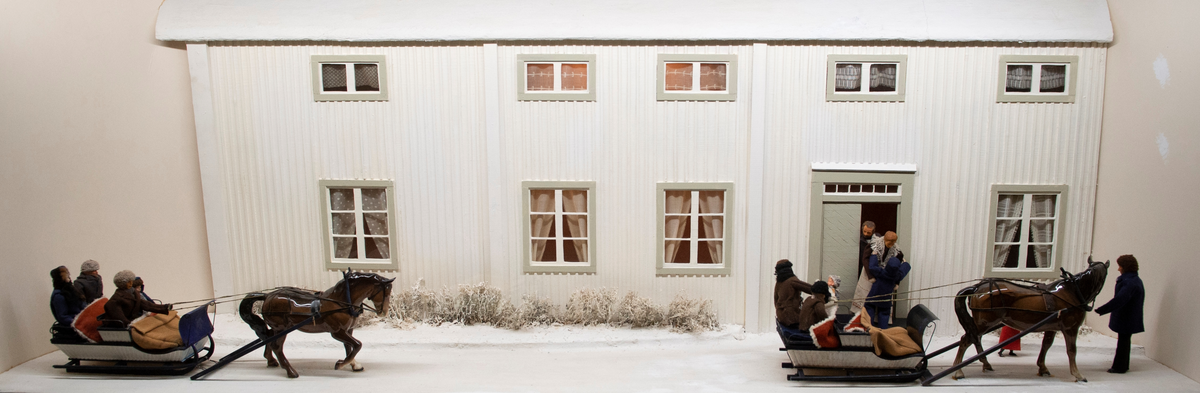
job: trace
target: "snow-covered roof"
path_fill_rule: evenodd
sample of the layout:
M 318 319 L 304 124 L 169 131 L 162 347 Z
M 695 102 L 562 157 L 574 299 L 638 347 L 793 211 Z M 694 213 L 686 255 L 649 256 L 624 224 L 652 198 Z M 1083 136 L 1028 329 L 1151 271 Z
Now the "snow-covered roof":
M 1106 0 L 728 0 L 232 0 L 165 0 L 159 11 L 156 38 L 165 41 L 453 41 L 630 40 L 678 40 L 693 41 L 730 40 L 900 41 L 989 42 L 1111 42 L 1114 35 Z

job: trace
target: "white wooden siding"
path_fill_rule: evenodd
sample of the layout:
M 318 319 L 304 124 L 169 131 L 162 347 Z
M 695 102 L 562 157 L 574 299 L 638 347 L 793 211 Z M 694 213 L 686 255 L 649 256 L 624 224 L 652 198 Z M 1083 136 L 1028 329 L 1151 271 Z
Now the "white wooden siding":
M 487 167 L 483 46 L 342 44 L 334 45 L 242 43 L 209 46 L 214 108 L 235 292 L 289 284 L 324 289 L 339 276 L 323 269 L 318 179 L 386 179 L 394 181 L 400 285 L 406 286 L 423 277 L 431 288 L 490 281 L 518 300 L 522 294 L 538 294 L 563 304 L 571 292 L 582 287 L 607 287 L 636 292 L 664 304 L 680 293 L 712 299 L 721 322 L 744 323 L 746 247 L 753 56 L 751 45 L 500 45 L 497 49 L 500 165 Z M 1059 234 L 1066 269 L 1079 270 L 1090 246 L 1105 55 L 1104 44 L 985 45 L 916 43 L 893 46 L 766 45 L 766 120 L 761 255 L 759 263 L 758 320 L 763 330 L 772 327 L 773 262 L 781 257 L 794 260 L 798 272 L 806 271 L 810 171 L 812 162 L 916 165 L 915 193 L 909 255 L 913 263 L 912 289 L 981 277 L 986 262 L 989 188 L 992 183 L 1066 184 L 1070 187 Z M 734 182 L 731 274 L 727 276 L 655 276 L 657 182 Z M 596 181 L 596 274 L 522 274 L 520 257 L 528 235 L 521 232 L 521 181 Z M 997 58 L 1002 54 L 1079 55 L 1080 66 L 1075 104 L 996 104 Z M 738 54 L 738 100 L 731 102 L 656 101 L 656 63 L 658 53 Z M 906 102 L 825 102 L 825 70 L 827 54 L 908 54 Z M 596 54 L 596 102 L 517 101 L 517 54 Z M 309 60 L 311 54 L 385 54 L 388 60 L 389 102 L 312 102 Z M 498 232 L 489 230 L 489 196 L 502 207 Z M 950 300 L 926 301 L 943 320 L 953 320 Z M 502 186 L 498 196 L 488 189 L 489 170 Z M 492 236 L 506 247 L 492 254 L 488 248 Z M 956 287 L 927 294 L 952 295 Z
M 903 46 L 771 46 L 768 58 L 767 131 L 767 160 L 764 187 L 763 264 L 779 258 L 803 259 L 808 253 L 809 185 L 811 163 L 916 164 L 912 232 L 906 254 L 913 263 L 910 288 L 923 288 L 981 277 L 984 264 L 989 263 L 987 241 L 990 184 L 1068 184 L 1067 217 L 1059 230 L 1064 267 L 1074 272 L 1083 269 L 1090 245 L 1096 182 L 1106 46 L 1094 44 L 1000 46 L 992 45 L 914 44 Z M 1080 57 L 1077 98 L 1074 104 L 1030 104 L 996 103 L 997 60 L 1001 54 L 1076 55 Z M 824 96 L 826 57 L 830 54 L 908 54 L 907 98 L 904 103 L 826 102 Z M 941 319 L 954 321 L 951 299 L 923 300 Z M 965 284 L 919 294 L 923 296 L 952 295 Z M 760 305 L 763 323 L 768 323 L 773 313 L 769 300 Z M 949 333 L 957 329 L 957 323 L 947 323 L 941 332 Z M 764 268 L 761 279 L 768 282 L 772 271 Z M 770 300 L 770 288 L 763 287 L 761 297 Z M 795 270 L 805 271 L 802 260 Z

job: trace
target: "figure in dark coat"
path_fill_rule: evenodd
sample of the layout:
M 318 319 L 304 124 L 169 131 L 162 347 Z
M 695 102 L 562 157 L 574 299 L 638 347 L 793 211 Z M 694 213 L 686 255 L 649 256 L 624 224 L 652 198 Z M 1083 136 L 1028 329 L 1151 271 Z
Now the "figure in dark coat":
M 95 300 L 103 297 L 103 284 L 102 279 L 98 272 L 99 266 L 98 262 L 92 260 L 88 260 L 82 263 L 80 275 L 75 279 L 74 284 L 76 291 L 84 295 L 84 304 L 89 304 Z
M 812 295 L 805 299 L 800 309 L 799 316 L 798 329 L 803 332 L 807 332 L 813 325 L 825 320 L 829 317 L 826 308 L 826 302 L 830 295 L 828 284 L 823 281 L 819 281 L 812 284 L 811 291 Z
M 1138 274 L 1138 261 L 1131 255 L 1121 255 L 1117 261 L 1119 270 L 1122 274 L 1117 279 L 1113 299 L 1094 310 L 1101 315 L 1112 313 L 1108 327 L 1118 334 L 1117 347 L 1112 366 L 1107 372 L 1112 373 L 1125 373 L 1129 368 L 1129 356 L 1131 348 L 1131 335 L 1137 333 L 1144 332 L 1143 317 L 1143 309 L 1145 294 L 1143 283 Z
M 83 311 L 84 307 L 82 295 L 77 292 L 71 282 L 68 269 L 64 266 L 59 266 L 51 271 L 52 283 L 54 289 L 51 296 L 51 309 L 55 319 L 56 323 L 65 328 L 69 328 L 78 314 Z
M 812 294 L 812 286 L 796 277 L 792 270 L 792 263 L 786 259 L 777 262 L 776 269 L 776 280 L 774 298 L 777 319 L 782 326 L 798 331 L 800 319 L 799 315 L 801 304 L 801 292 Z
M 899 237 L 893 232 L 889 231 L 884 235 L 884 243 L 892 245 L 883 252 L 875 252 L 870 258 L 869 269 L 876 279 L 868 294 L 865 308 L 873 324 L 882 329 L 888 328 L 890 317 L 892 313 L 892 301 L 891 296 L 895 291 L 899 284 L 907 275 L 911 269 L 911 265 L 901 259 L 902 255 L 894 244 Z M 885 258 L 886 264 L 881 264 L 881 258 Z
M 105 313 L 100 318 L 105 321 L 103 326 L 123 328 L 128 326 L 131 321 L 140 317 L 144 312 L 165 313 L 171 311 L 171 304 L 161 305 L 145 300 L 137 291 L 132 288 L 132 282 L 136 276 L 127 269 L 116 274 L 113 280 L 118 289 L 113 294 L 104 306 Z

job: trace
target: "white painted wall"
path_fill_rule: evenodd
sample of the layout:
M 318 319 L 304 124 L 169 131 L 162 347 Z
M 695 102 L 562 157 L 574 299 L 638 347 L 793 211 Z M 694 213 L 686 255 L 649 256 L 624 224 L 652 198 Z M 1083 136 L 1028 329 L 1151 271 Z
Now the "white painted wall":
M 982 277 L 988 253 L 989 198 L 991 184 L 1067 184 L 1069 189 L 1058 239 L 1064 267 L 1075 272 L 1083 269 L 1089 248 L 1104 81 L 1105 46 L 1097 44 L 982 46 L 932 43 L 907 46 L 771 46 L 767 120 L 762 268 L 762 283 L 773 282 L 769 265 L 782 257 L 801 262 L 796 271 L 807 271 L 803 261 L 809 253 L 809 229 L 809 186 L 812 162 L 841 162 L 875 164 L 914 164 L 916 168 L 912 230 L 906 255 L 915 267 L 908 277 L 910 288 L 926 288 Z M 825 102 L 826 59 L 828 54 L 908 54 L 907 100 L 903 103 Z M 1075 104 L 1034 103 L 996 103 L 998 60 L 1002 54 L 1078 55 L 1080 68 Z M 924 301 L 945 322 L 939 326 L 939 335 L 958 331 L 950 298 Z M 924 296 L 953 296 L 962 285 L 920 293 Z M 760 305 L 761 321 L 767 326 L 774 314 L 768 300 Z M 759 296 L 770 300 L 770 287 L 764 284 Z
M 1193 296 L 1200 274 L 1195 265 L 1195 223 L 1200 222 L 1200 212 L 1194 198 L 1200 193 L 1200 113 L 1196 109 L 1200 103 L 1195 90 L 1200 86 L 1200 76 L 1193 71 L 1200 66 L 1200 29 L 1191 17 L 1200 13 L 1200 4 L 1189 2 L 1110 0 L 1116 39 L 1109 50 L 1105 106 L 1093 252 L 1100 258 L 1115 260 L 1121 254 L 1134 254 L 1140 262 L 1140 276 L 1146 285 L 1145 322 L 1147 333 L 1133 335 L 1134 344 L 1145 345 L 1148 356 L 1196 380 L 1200 380 L 1200 343 L 1194 337 L 1195 328 L 1200 322 Z M 1092 316 L 1088 324 L 1107 333 L 1107 317 Z M 1115 266 L 1106 289 L 1099 297 L 1100 301 L 1110 300 L 1116 275 Z
M 7 2 L 0 8 L 0 75 L 4 75 L 0 98 L 0 263 L 5 268 L 0 280 L 4 295 L 0 305 L 0 372 L 53 350 L 48 329 L 53 321 L 49 308 L 50 269 L 65 264 L 75 276 L 82 260 L 100 260 L 107 293 L 112 293 L 111 275 L 129 268 L 147 280 L 147 293 L 169 301 L 209 297 L 211 289 L 186 57 L 180 45 L 167 45 L 153 38 L 158 0 L 107 3 L 79 1 Z
M 909 257 L 917 266 L 909 284 L 915 289 L 981 277 L 986 258 L 991 184 L 1068 184 L 1069 190 L 1059 234 L 1065 268 L 1079 271 L 1090 247 L 1105 51 L 1103 44 L 1017 45 L 914 44 L 905 46 L 765 45 L 765 93 L 757 104 L 750 97 L 756 48 L 749 45 L 664 46 L 610 45 L 498 46 L 496 51 L 498 160 L 488 167 L 483 46 L 402 46 L 374 44 L 309 45 L 240 43 L 209 46 L 220 176 L 225 185 L 234 293 L 289 284 L 323 289 L 337 274 L 323 269 L 318 178 L 395 180 L 401 284 L 410 285 L 423 277 L 432 288 L 490 280 L 515 298 L 532 292 L 563 304 L 574 289 L 612 286 L 668 303 L 678 292 L 712 299 L 722 322 L 746 323 L 746 266 L 757 266 L 757 324 L 772 327 L 771 263 L 789 257 L 806 271 L 810 172 L 813 161 L 916 166 L 917 170 Z M 656 277 L 655 183 L 664 182 L 734 182 L 732 274 L 718 277 Z M 596 181 L 596 275 L 531 275 L 522 273 L 521 181 Z M 658 53 L 738 54 L 739 100 L 732 102 L 655 101 L 655 66 Z M 829 54 L 908 54 L 907 101 L 900 103 L 825 102 L 826 60 Z M 1079 55 L 1077 98 L 1075 103 L 996 104 L 998 57 L 1005 54 Z M 596 54 L 596 102 L 533 102 L 516 100 L 517 54 Z M 389 102 L 312 102 L 309 55 L 379 53 L 388 56 Z M 754 104 L 764 106 L 765 146 L 765 161 L 761 255 L 746 262 L 751 111 Z M 953 315 L 948 299 L 925 302 L 939 315 Z M 950 295 L 958 288 L 946 288 L 927 295 Z M 491 190 L 489 176 L 500 186 Z

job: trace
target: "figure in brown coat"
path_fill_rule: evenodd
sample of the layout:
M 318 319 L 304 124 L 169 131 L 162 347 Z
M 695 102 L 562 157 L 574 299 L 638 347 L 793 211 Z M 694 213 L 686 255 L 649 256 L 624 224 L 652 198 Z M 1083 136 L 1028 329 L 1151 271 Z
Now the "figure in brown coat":
M 829 290 L 828 285 L 825 281 L 814 282 L 811 288 L 811 294 L 802 304 L 799 314 L 799 318 L 798 329 L 802 331 L 807 332 L 811 326 L 827 319 L 829 315 L 826 310 L 826 302 L 829 297 Z
M 143 312 L 167 313 L 171 310 L 172 304 L 162 305 L 147 301 L 131 287 L 136 276 L 134 273 L 128 270 L 124 270 L 114 275 L 113 282 L 117 288 L 104 307 L 105 313 L 100 317 L 104 322 L 104 327 L 114 327 L 123 328 L 128 326 L 131 321 L 142 316 Z
M 786 259 L 782 259 L 777 262 L 775 269 L 776 279 L 774 298 L 777 319 L 782 326 L 797 329 L 800 321 L 801 292 L 812 294 L 812 286 L 796 277 L 792 270 L 792 263 Z

